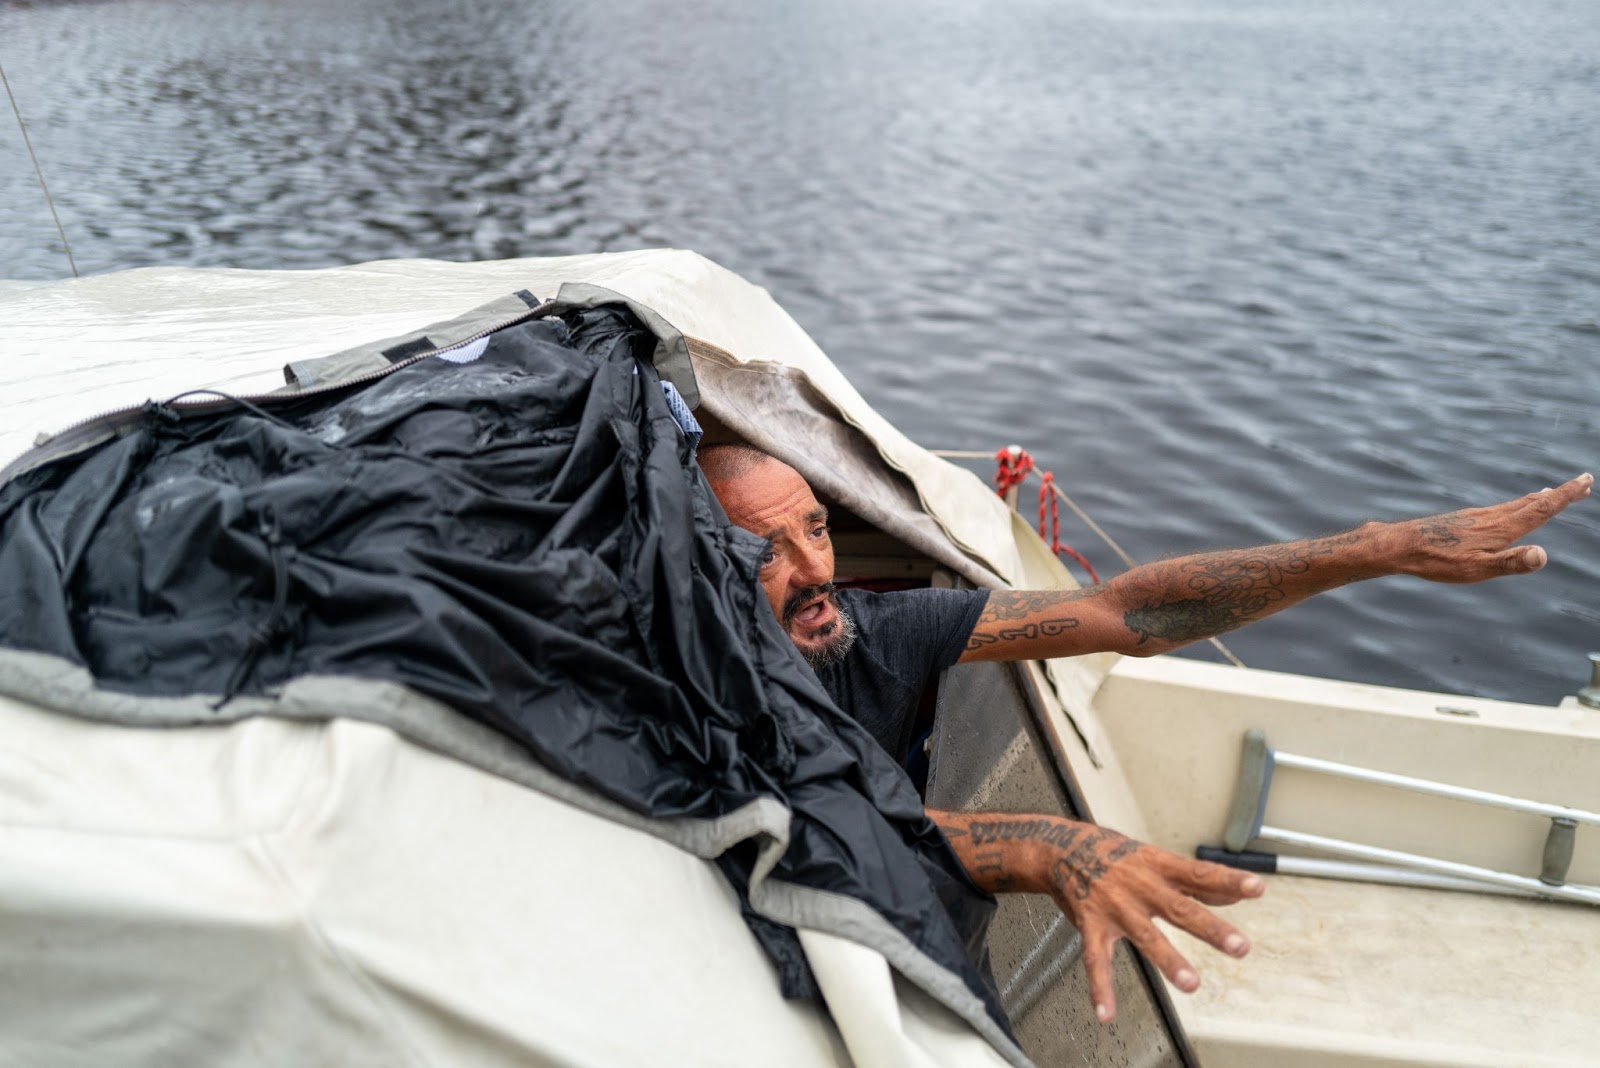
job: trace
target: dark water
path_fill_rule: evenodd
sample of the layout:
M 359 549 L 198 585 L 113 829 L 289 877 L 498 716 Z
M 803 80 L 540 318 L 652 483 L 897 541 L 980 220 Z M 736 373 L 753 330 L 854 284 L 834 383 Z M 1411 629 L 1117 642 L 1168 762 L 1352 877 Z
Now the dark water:
M 1296 0 L 733 2 L 470 0 L 142 0 L 21 5 L 0 0 L 0 58 L 23 108 L 81 268 L 93 272 L 151 264 L 302 268 L 401 255 L 475 260 L 670 245 L 697 249 L 770 289 L 890 419 L 927 446 L 980 449 L 1021 441 L 1138 557 L 1310 534 L 1515 495 L 1600 465 L 1600 8 L 1589 0 Z M 1337 592 L 1229 639 L 1247 664 L 1346 678 L 1551 703 L 1584 683 L 1586 650 L 1600 647 L 1600 498 L 1557 520 L 1542 538 L 1554 561 L 1541 575 L 1458 589 L 1394 579 Z M 58 278 L 67 268 L 13 122 L 0 123 L 0 277 Z M 1115 560 L 1068 516 L 1064 533 L 1109 572 Z

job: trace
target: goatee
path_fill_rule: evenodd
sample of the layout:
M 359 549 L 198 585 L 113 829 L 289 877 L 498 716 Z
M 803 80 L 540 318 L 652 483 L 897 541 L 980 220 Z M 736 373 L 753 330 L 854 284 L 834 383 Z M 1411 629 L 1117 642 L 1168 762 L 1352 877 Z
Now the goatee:
M 853 620 L 835 600 L 833 602 L 837 618 L 829 627 L 821 644 L 800 651 L 815 672 L 840 663 L 851 649 L 857 636 L 857 629 Z

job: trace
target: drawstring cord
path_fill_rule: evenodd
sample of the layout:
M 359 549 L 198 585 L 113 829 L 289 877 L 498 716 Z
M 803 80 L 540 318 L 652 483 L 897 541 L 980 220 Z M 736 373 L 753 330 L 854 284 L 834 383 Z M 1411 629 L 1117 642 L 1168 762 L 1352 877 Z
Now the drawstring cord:
M 288 552 L 284 545 L 276 512 L 269 505 L 261 513 L 258 530 L 266 546 L 273 573 L 273 602 L 265 620 L 254 629 L 242 656 L 236 665 L 220 698 L 212 707 L 213 712 L 219 710 L 235 696 L 257 664 L 261 656 L 285 631 L 289 592 Z
M 273 601 L 265 620 L 254 628 L 239 660 L 231 673 L 222 695 L 211 707 L 217 712 L 237 694 L 268 648 L 285 633 L 288 613 L 289 576 L 288 569 L 289 558 L 276 511 L 269 505 L 263 507 L 258 519 L 258 532 L 265 546 L 273 574 Z M 289 430 L 297 428 L 249 401 L 215 389 L 194 389 L 175 395 L 162 402 L 151 401 L 144 407 L 148 418 L 167 427 L 175 426 L 183 416 L 171 406 L 183 398 L 200 395 L 215 396 L 239 406 L 266 421 Z

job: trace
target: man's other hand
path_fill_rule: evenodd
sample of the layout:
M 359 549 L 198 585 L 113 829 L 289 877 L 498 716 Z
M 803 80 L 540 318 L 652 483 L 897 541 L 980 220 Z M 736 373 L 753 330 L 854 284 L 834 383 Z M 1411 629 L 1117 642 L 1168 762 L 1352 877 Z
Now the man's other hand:
M 1266 885 L 1258 875 L 1183 857 L 1133 840 L 1112 830 L 1049 815 L 928 811 L 975 882 L 989 893 L 1024 892 L 1049 894 L 1079 931 L 1084 941 L 1083 957 L 1097 1018 L 1108 1023 L 1115 1016 L 1112 963 L 1116 941 L 1126 937 L 1178 989 L 1192 993 L 1201 983 L 1197 972 L 1152 921 L 1159 917 L 1233 957 L 1243 957 L 1250 949 L 1247 937 L 1205 907 L 1226 905 L 1263 894 Z

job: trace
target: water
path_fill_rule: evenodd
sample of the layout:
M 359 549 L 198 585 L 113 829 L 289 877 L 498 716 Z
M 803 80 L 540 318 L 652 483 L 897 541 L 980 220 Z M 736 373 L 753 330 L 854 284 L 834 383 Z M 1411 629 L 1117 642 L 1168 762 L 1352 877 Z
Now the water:
M 242 0 L 0 3 L 0 58 L 18 95 L 81 269 L 91 273 L 146 264 L 302 268 L 396 256 L 479 259 L 663 246 L 693 247 L 770 289 L 889 418 L 926 446 L 980 450 L 1020 441 L 1138 558 L 1292 537 L 1514 496 L 1600 464 L 1600 10 L 1587 0 L 1351 0 L 1154 0 L 1143 2 L 896 0 L 758 5 L 655 0 L 342 0 Z M 1247 664 L 1326 676 L 1551 703 L 1586 681 L 1585 651 L 1600 647 L 1600 498 L 1579 505 L 1539 536 L 1553 560 L 1541 575 L 1461 588 L 1392 579 L 1342 590 L 1228 638 Z M 67 266 L 14 124 L 0 123 L 0 276 L 60 278 Z M 1068 515 L 1063 534 L 1109 572 L 1115 559 Z

